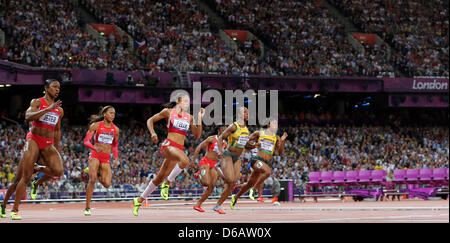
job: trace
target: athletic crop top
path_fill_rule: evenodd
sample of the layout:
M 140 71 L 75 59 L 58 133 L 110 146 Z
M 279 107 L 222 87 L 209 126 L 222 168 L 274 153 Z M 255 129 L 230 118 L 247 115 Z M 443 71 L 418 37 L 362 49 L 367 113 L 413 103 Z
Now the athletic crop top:
M 215 139 L 213 143 L 212 143 L 207 146 L 207 149 L 214 152 L 219 153 L 218 141 L 218 137 L 219 136 L 215 135 Z M 227 144 L 224 142 L 223 141 L 222 148 L 225 149 Z
M 277 139 L 276 133 L 270 136 L 265 134 L 265 131 L 260 131 L 260 135 L 258 139 L 258 141 L 261 145 L 261 148 L 260 146 L 259 151 L 261 151 L 270 155 L 273 155 L 274 152 Z
M 249 132 L 247 127 L 240 127 L 237 122 L 233 122 L 236 127 L 237 128 L 235 132 L 228 136 L 228 142 L 232 147 L 243 148 L 249 139 Z
M 101 121 L 100 120 L 98 129 L 96 131 L 95 139 L 95 143 L 100 143 L 110 145 L 112 144 L 117 133 L 117 132 L 113 123 L 111 123 L 111 127 L 108 127 L 110 128 L 104 126 L 103 121 Z
M 40 127 L 48 129 L 54 131 L 57 124 L 59 120 L 61 113 L 60 109 L 56 108 L 52 110 L 47 112 L 38 119 L 33 121 L 32 124 L 33 127 Z M 46 101 L 45 98 L 41 97 L 40 99 L 39 97 L 40 103 L 40 105 L 39 110 L 43 110 L 50 106 Z
M 178 133 L 183 135 L 187 135 L 186 134 L 190 127 L 190 118 L 189 113 L 185 112 L 180 116 L 177 111 L 178 110 L 174 108 L 171 112 L 170 116 L 167 122 L 168 132 L 169 133 L 173 132 Z

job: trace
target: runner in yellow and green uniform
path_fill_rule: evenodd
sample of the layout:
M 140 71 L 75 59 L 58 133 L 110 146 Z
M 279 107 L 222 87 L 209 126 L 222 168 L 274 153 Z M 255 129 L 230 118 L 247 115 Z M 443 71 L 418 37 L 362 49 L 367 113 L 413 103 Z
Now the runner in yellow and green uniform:
M 278 127 L 278 123 L 276 119 L 271 119 L 268 124 L 266 129 L 252 133 L 247 143 L 246 147 L 257 147 L 258 151 L 257 155 L 253 156 L 250 161 L 253 170 L 251 174 L 248 182 L 242 186 L 240 190 L 236 195 L 232 195 L 231 209 L 234 209 L 236 203 L 239 198 L 251 188 L 254 186 L 257 188 L 269 177 L 272 172 L 271 166 L 272 158 L 276 148 L 281 156 L 283 151 L 285 139 L 287 138 L 287 133 L 284 133 L 282 137 L 277 136 L 276 134 Z M 254 144 L 254 140 L 258 140 L 256 144 Z
M 240 157 L 245 149 L 250 134 L 246 124 L 248 120 L 248 111 L 246 107 L 241 107 L 237 115 L 237 120 L 226 129 L 218 138 L 218 144 L 219 154 L 218 152 L 219 162 L 218 166 L 224 177 L 224 184 L 225 188 L 213 210 L 221 214 L 226 214 L 221 208 L 222 203 L 226 200 L 231 193 L 240 177 L 241 165 L 241 161 Z M 223 139 L 228 138 L 227 144 L 229 144 L 224 152 L 222 148 Z

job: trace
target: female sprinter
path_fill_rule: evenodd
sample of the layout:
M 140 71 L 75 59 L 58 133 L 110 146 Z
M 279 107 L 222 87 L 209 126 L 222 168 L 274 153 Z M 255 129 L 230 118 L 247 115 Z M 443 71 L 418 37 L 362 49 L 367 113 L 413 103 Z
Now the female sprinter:
M 189 163 L 189 159 L 183 151 L 185 137 L 190 127 L 196 139 L 200 138 L 202 131 L 202 120 L 205 113 L 204 107 L 198 112 L 198 120 L 195 124 L 193 116 L 186 112 L 190 105 L 190 99 L 188 95 L 175 95 L 175 100 L 165 105 L 167 107 L 147 120 L 147 126 L 150 132 L 153 143 L 157 143 L 158 137 L 154 130 L 154 123 L 164 118 L 167 120 L 168 134 L 166 138 L 161 145 L 161 151 L 164 158 L 165 158 L 158 174 L 155 178 L 151 180 L 144 192 L 140 196 L 139 198 L 134 198 L 133 203 L 133 215 L 138 216 L 138 211 L 143 202 L 163 181 L 163 180 L 167 178 L 168 183 L 163 183 L 161 187 L 162 189 L 161 194 L 165 200 L 168 198 L 169 183 L 174 181 L 176 177 Z
M 201 207 L 201 205 L 208 197 L 210 195 L 216 184 L 218 176 L 216 169 L 216 165 L 218 160 L 218 139 L 219 135 L 223 133 L 226 128 L 225 126 L 220 126 L 216 128 L 216 135 L 210 136 L 196 147 L 193 158 L 194 163 L 199 154 L 202 149 L 207 148 L 205 156 L 202 159 L 199 164 L 200 171 L 199 172 L 199 176 L 203 185 L 207 186 L 207 189 L 203 193 L 201 197 L 193 208 L 200 212 L 205 212 Z M 226 142 L 222 141 L 222 148 L 226 148 Z
M 218 137 L 218 144 L 220 168 L 223 174 L 225 186 L 226 187 L 213 210 L 221 214 L 226 214 L 221 208 L 221 206 L 231 193 L 240 177 L 241 165 L 240 157 L 249 138 L 249 132 L 246 124 L 248 120 L 248 109 L 240 106 L 236 122 L 227 127 L 227 129 Z M 228 138 L 228 146 L 224 152 L 222 148 L 223 139 Z
M 111 184 L 112 174 L 110 163 L 110 154 L 113 153 L 114 161 L 114 169 L 116 169 L 118 165 L 118 145 L 119 129 L 113 122 L 115 115 L 115 109 L 111 106 L 104 106 L 98 115 L 92 115 L 90 119 L 90 127 L 84 139 L 84 145 L 91 150 L 88 163 L 89 173 L 89 180 L 86 189 L 86 207 L 84 211 L 84 215 L 89 216 L 91 215 L 90 204 L 95 184 L 97 180 L 97 174 L 99 177 L 99 181 L 105 188 L 109 188 L 110 184 Z M 91 139 L 95 134 L 95 145 L 91 144 Z
M 251 145 L 253 142 L 253 140 L 258 140 L 257 146 L 259 150 L 256 156 L 252 157 L 250 161 L 252 169 L 253 169 L 248 182 L 241 187 L 240 191 L 236 195 L 232 195 L 231 204 L 230 206 L 233 210 L 239 197 L 249 190 L 251 187 L 255 186 L 255 188 L 262 188 L 261 184 L 269 177 L 272 171 L 270 166 L 275 149 L 277 149 L 280 155 L 281 155 L 284 149 L 284 143 L 288 133 L 284 133 L 282 137 L 277 136 L 276 133 L 278 128 L 278 124 L 276 119 L 271 119 L 266 129 L 252 133 L 247 143 Z M 259 190 L 259 193 L 262 193 L 261 190 Z
M 60 90 L 60 84 L 58 80 L 51 79 L 45 81 L 45 93 L 44 97 L 34 99 L 30 102 L 30 106 L 25 113 L 25 120 L 33 123 L 29 133 L 27 134 L 26 141 L 19 165 L 18 170 L 21 170 L 20 181 L 16 184 L 15 199 L 14 205 L 10 215 L 11 219 L 18 220 L 23 218 L 18 214 L 20 201 L 24 196 L 28 185 L 34 172 L 43 172 L 46 180 L 50 179 L 53 177 L 60 177 L 63 173 L 63 166 L 61 157 L 59 151 L 61 150 L 60 146 L 61 134 L 60 125 L 64 113 L 61 107 L 61 100 L 55 101 L 59 94 Z M 37 160 L 40 155 L 47 165 L 44 167 L 40 167 L 35 171 L 34 164 Z

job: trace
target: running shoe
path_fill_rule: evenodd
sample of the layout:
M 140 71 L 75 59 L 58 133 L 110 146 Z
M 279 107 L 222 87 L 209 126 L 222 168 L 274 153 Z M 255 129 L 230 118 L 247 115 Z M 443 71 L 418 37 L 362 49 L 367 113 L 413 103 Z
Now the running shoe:
M 14 220 L 21 220 L 22 218 L 22 217 L 18 215 L 18 211 L 11 211 L 10 214 L 11 219 Z
M 216 206 L 212 209 L 215 211 L 219 213 L 220 214 L 225 214 L 225 213 L 221 208 L 220 206 Z
M 143 204 L 138 202 L 138 198 L 134 198 L 133 201 L 133 208 L 132 212 L 134 216 L 138 216 L 138 211 L 140 207 Z
M 278 197 L 274 197 L 272 201 L 272 203 L 278 202 Z
M 84 211 L 84 215 L 87 216 L 91 216 L 91 213 L 90 208 L 86 208 Z
M 1 209 L 0 218 L 6 218 L 7 217 L 6 212 L 6 207 L 2 206 L 1 205 Z
M 86 167 L 83 171 L 86 173 L 90 172 L 89 171 L 89 167 Z
M 161 196 L 164 200 L 168 200 L 169 196 L 169 189 L 170 185 L 165 183 L 164 181 L 161 185 L 161 190 L 160 194 Z
M 199 206 L 200 207 L 194 206 L 193 205 L 193 209 L 200 212 L 205 212 L 205 210 L 204 210 Z
M 235 194 L 234 193 L 231 197 L 231 201 L 230 208 L 233 210 L 235 207 L 236 202 L 237 202 Z
M 36 181 L 37 180 L 33 180 L 31 183 L 31 190 L 30 195 L 31 199 L 35 200 L 37 196 L 37 186 L 35 185 Z
M 251 200 L 255 200 L 254 196 L 254 192 L 253 188 L 251 188 L 249 194 L 249 196 Z
M 264 202 L 264 200 L 261 196 L 256 200 L 259 202 Z

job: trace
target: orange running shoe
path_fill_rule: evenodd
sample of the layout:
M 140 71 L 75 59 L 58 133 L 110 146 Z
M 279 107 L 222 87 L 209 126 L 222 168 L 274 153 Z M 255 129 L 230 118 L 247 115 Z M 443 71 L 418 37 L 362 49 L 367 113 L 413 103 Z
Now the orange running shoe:
M 202 207 L 193 206 L 193 209 L 200 212 L 204 212 L 206 211 L 201 208 Z
M 277 202 L 278 201 L 278 197 L 274 197 L 272 201 L 272 203 Z
M 256 200 L 259 202 L 264 202 L 264 200 L 261 196 Z
M 220 206 L 216 206 L 212 209 L 215 211 L 219 213 L 220 214 L 225 214 L 225 213 L 221 208 Z

